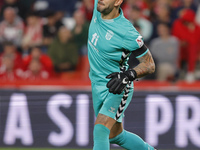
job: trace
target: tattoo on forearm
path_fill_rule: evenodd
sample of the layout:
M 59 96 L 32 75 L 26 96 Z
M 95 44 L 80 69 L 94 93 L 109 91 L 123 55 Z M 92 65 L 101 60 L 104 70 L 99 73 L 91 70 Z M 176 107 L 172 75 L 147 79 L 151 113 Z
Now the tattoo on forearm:
M 138 59 L 140 63 L 138 63 L 140 64 L 133 69 L 135 70 L 137 74 L 137 78 L 140 78 L 152 73 L 155 71 L 155 66 L 154 61 L 152 57 L 150 52 L 148 50 L 148 53 L 143 56 L 139 58 Z

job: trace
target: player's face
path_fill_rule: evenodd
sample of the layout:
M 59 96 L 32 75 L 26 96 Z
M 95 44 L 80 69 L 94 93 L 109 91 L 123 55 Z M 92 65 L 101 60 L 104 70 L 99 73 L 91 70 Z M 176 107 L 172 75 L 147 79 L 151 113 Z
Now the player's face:
M 97 10 L 101 13 L 106 15 L 107 14 L 108 14 L 114 9 L 116 0 L 98 0 Z

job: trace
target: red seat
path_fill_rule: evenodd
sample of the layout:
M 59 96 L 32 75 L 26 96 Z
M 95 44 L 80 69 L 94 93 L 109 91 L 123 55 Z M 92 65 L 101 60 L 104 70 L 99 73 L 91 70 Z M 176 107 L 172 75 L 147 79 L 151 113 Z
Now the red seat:
M 75 71 L 61 73 L 60 76 L 61 79 L 68 80 L 89 80 L 88 73 L 89 75 L 89 64 L 88 57 L 86 56 L 80 56 L 79 59 L 77 66 Z

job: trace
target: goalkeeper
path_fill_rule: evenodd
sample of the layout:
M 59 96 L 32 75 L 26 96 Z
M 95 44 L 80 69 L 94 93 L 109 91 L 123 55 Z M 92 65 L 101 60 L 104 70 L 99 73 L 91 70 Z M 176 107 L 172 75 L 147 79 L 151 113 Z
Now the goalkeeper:
M 155 65 L 150 52 L 144 44 L 142 37 L 133 26 L 123 15 L 122 9 L 119 7 L 124 0 L 95 0 L 94 6 L 93 17 L 90 24 L 88 40 L 88 54 L 90 65 L 90 72 L 89 74 L 92 86 L 93 107 L 97 118 L 95 122 L 94 131 L 93 130 L 94 145 L 93 150 L 110 150 L 110 143 L 115 143 L 128 150 L 154 150 L 154 148 L 145 142 L 138 136 L 123 129 L 122 122 L 123 114 L 132 99 L 133 91 L 133 81 L 136 79 L 154 72 L 155 68 Z M 139 65 L 134 68 L 128 68 L 127 62 L 131 53 L 140 61 Z

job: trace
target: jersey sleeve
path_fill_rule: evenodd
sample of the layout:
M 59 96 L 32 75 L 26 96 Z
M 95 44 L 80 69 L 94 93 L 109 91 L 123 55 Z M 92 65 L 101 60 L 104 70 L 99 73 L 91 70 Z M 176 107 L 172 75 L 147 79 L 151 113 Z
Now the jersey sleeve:
M 94 9 L 98 8 L 97 7 L 98 0 L 94 0 Z
M 94 3 L 93 16 L 94 19 L 94 15 L 95 17 L 97 13 L 97 8 L 98 0 L 94 0 Z
M 131 28 L 125 35 L 123 41 L 123 46 L 122 44 L 123 49 L 125 49 L 132 52 L 135 56 L 137 58 L 141 57 L 142 56 L 147 53 L 148 49 L 147 48 L 144 44 L 143 38 L 142 37 L 135 28 Z

